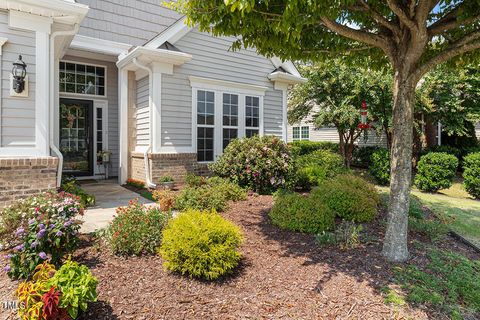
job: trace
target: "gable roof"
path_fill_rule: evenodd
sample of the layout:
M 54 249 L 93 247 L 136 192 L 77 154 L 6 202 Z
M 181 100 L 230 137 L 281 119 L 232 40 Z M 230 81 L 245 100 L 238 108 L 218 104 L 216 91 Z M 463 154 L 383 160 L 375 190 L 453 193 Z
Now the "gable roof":
M 158 48 L 165 45 L 167 43 L 172 46 L 192 30 L 194 28 L 186 25 L 186 17 L 183 16 L 165 30 L 144 44 L 144 47 L 151 48 Z M 269 79 L 273 81 L 280 81 L 290 83 L 300 83 L 306 81 L 301 76 L 298 70 L 291 61 L 283 61 L 277 57 L 269 59 L 275 68 L 275 70 L 269 75 Z

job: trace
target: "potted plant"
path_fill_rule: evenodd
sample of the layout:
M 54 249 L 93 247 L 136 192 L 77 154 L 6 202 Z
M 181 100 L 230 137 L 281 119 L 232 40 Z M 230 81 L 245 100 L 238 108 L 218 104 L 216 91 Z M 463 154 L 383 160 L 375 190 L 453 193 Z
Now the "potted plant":
M 110 161 L 110 157 L 112 153 L 111 151 L 106 150 L 102 150 L 97 152 L 97 157 L 99 161 L 99 162 L 104 163 L 109 163 Z
M 164 176 L 159 179 L 159 185 L 161 188 L 162 189 L 166 190 L 170 190 L 174 188 L 174 179 L 170 176 Z

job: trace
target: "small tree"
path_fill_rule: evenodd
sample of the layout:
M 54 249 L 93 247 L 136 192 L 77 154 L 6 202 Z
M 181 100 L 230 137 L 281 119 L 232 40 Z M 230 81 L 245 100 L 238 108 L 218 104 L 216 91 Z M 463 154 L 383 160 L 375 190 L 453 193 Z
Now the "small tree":
M 389 64 L 393 70 L 393 134 L 391 160 L 390 204 L 383 253 L 391 261 L 405 261 L 409 256 L 407 247 L 409 198 L 412 168 L 411 162 L 412 154 L 414 108 L 415 104 L 415 89 L 420 79 L 436 66 L 453 59 L 463 62 L 473 57 L 473 52 L 480 48 L 480 2 L 473 0 L 323 0 L 316 1 L 263 0 L 179 0 L 174 6 L 187 15 L 190 23 L 198 24 L 201 30 L 211 32 L 215 35 L 238 36 L 232 47 L 239 50 L 242 46 L 255 47 L 259 53 L 268 56 L 276 55 L 283 59 L 323 61 L 325 57 L 343 55 L 354 58 L 367 56 L 375 60 L 374 65 Z
M 291 94 L 289 102 L 289 122 L 294 123 L 304 118 L 309 114 L 313 116 L 313 122 L 317 128 L 333 125 L 338 131 L 340 152 L 344 159 L 345 164 L 348 168 L 351 163 L 354 145 L 355 141 L 359 138 L 364 130 L 359 128 L 360 120 L 360 107 L 363 100 L 367 101 L 371 120 L 378 120 L 378 134 L 390 131 L 391 115 L 391 90 L 388 84 L 389 76 L 382 70 L 368 70 L 364 68 L 349 65 L 339 58 L 308 66 L 302 67 L 302 73 L 308 80 L 305 84 L 297 85 Z

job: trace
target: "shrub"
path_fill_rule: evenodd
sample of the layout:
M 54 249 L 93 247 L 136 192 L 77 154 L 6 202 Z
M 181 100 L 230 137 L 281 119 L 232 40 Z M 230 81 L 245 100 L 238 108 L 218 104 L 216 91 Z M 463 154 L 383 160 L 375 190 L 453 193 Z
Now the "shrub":
M 186 184 L 190 187 L 198 187 L 206 184 L 207 180 L 207 178 L 203 176 L 199 176 L 194 174 L 188 173 L 185 179 Z
M 480 199 L 480 152 L 475 153 L 468 154 L 464 159 L 464 170 L 463 174 L 464 182 L 464 186 L 467 192 L 476 199 Z
M 445 153 L 437 153 L 431 152 L 421 157 L 417 167 L 417 173 L 415 179 L 415 184 L 421 191 L 435 192 L 441 189 L 445 189 L 450 187 L 455 176 L 458 165 L 458 160 L 455 156 Z
M 312 196 L 315 201 L 322 202 L 332 210 L 340 218 L 350 221 L 357 222 L 365 222 L 373 220 L 377 213 L 377 207 L 380 201 L 379 193 L 374 186 L 363 179 L 350 174 L 342 174 L 326 181 L 312 191 Z
M 57 272 L 54 266 L 45 262 L 35 268 L 35 274 L 32 281 L 21 283 L 15 293 L 20 303 L 18 314 L 21 319 L 27 319 L 31 320 L 36 319 L 76 319 L 78 315 L 79 311 L 86 311 L 88 306 L 88 302 L 94 302 L 97 298 L 96 288 L 98 283 L 86 266 L 79 265 L 75 262 L 67 261 Z
M 214 177 L 206 180 L 205 184 L 198 187 L 188 187 L 182 190 L 175 201 L 175 209 L 181 210 L 192 209 L 212 211 L 210 210 L 222 211 L 226 209 L 228 201 L 238 201 L 246 199 L 247 194 L 244 189 L 243 189 L 236 184 L 225 179 Z
M 61 189 L 65 192 L 68 193 L 73 194 L 79 197 L 80 204 L 81 204 L 84 209 L 88 206 L 92 206 L 94 205 L 96 200 L 94 195 L 91 195 L 86 192 L 82 189 L 78 183 L 78 181 L 73 177 L 65 177 L 62 181 Z
M 132 200 L 127 207 L 119 207 L 116 211 L 117 215 L 111 223 L 108 230 L 110 247 L 115 254 L 124 255 L 131 255 L 150 254 L 155 253 L 156 249 L 160 246 L 161 240 L 161 233 L 172 214 L 163 212 L 158 207 L 147 207 L 138 203 L 138 200 Z
M 390 152 L 386 149 L 380 149 L 372 153 L 370 160 L 369 172 L 380 185 L 388 185 L 390 181 Z
M 164 176 L 159 178 L 159 183 L 165 183 L 174 182 L 174 181 L 173 177 L 169 176 Z
M 265 136 L 263 137 L 255 136 L 250 138 L 236 139 L 229 144 L 220 158 L 209 167 L 216 175 L 230 179 L 241 186 L 245 187 L 260 193 L 269 193 L 275 190 L 286 186 L 292 171 L 292 163 L 289 149 L 286 144 L 277 137 L 271 136 Z
M 136 188 L 141 189 L 145 188 L 145 183 L 142 181 L 131 178 L 128 178 L 126 184 L 128 185 Z
M 155 200 L 156 201 L 157 201 L 162 211 L 168 211 L 174 208 L 177 196 L 177 193 L 174 192 L 170 190 L 155 190 L 152 195 Z
M 308 233 L 316 233 L 332 229 L 334 225 L 334 214 L 331 209 L 322 203 L 311 197 L 289 192 L 279 191 L 275 196 L 275 204 L 269 213 L 272 223 L 283 229 Z
M 369 168 L 371 164 L 371 158 L 373 153 L 377 151 L 382 149 L 381 147 L 377 146 L 366 146 L 360 147 L 356 146 L 353 151 L 352 160 L 352 164 L 355 166 L 365 168 Z
M 204 212 L 196 210 L 188 210 L 169 222 L 163 233 L 162 243 L 159 252 L 164 261 L 163 264 L 166 269 L 174 272 L 178 272 L 183 275 L 187 274 L 192 277 L 214 280 L 233 271 L 238 264 L 241 258 L 241 254 L 238 250 L 242 242 L 243 237 L 239 228 L 232 223 L 228 221 L 215 212 Z
M 297 186 L 301 188 L 306 189 L 319 184 L 328 178 L 330 178 L 346 170 L 341 156 L 326 150 L 317 150 L 309 154 L 298 157 L 295 161 L 298 169 L 296 176 L 297 182 Z
M 323 142 L 318 142 L 302 140 L 303 141 L 295 141 L 288 143 L 292 151 L 292 154 L 299 156 L 305 155 L 318 150 L 326 150 L 335 153 L 339 153 L 339 144 L 337 143 L 322 141 Z
M 427 149 L 422 152 L 422 155 L 425 155 L 432 152 L 439 153 L 446 153 L 455 156 L 456 158 L 460 158 L 462 153 L 461 150 L 455 147 L 447 145 L 439 145 L 441 146 L 435 145 L 437 146 L 433 146 Z
M 82 214 L 82 210 L 77 197 L 69 194 L 61 193 L 49 196 L 45 194 L 40 199 L 28 203 L 33 204 L 38 204 L 38 206 L 33 208 L 34 212 L 28 220 L 27 224 L 19 227 L 15 232 L 16 236 L 15 247 L 9 256 L 10 264 L 7 268 L 8 275 L 12 278 L 27 278 L 31 276 L 36 266 L 44 261 L 48 259 L 56 266 L 60 265 L 64 256 L 76 247 L 78 240 L 78 231 L 80 227 L 79 222 L 73 218 L 78 214 Z

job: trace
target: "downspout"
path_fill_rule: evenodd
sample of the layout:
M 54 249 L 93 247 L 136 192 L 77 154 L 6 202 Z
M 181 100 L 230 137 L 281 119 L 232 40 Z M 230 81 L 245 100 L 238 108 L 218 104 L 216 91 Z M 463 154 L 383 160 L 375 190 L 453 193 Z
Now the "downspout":
M 134 65 L 141 69 L 146 70 L 149 75 L 149 117 L 150 121 L 149 128 L 149 144 L 144 154 L 144 162 L 146 178 L 146 183 L 148 187 L 152 188 L 156 188 L 156 184 L 152 183 L 150 172 L 150 166 L 149 162 L 148 155 L 152 148 L 153 134 L 152 115 L 153 116 L 152 106 L 153 80 L 153 70 L 145 65 L 141 64 L 135 57 L 133 60 Z
M 55 99 L 57 98 L 55 86 L 55 50 L 55 38 L 58 36 L 68 36 L 77 34 L 79 29 L 79 25 L 78 23 L 74 25 L 73 30 L 63 31 L 57 31 L 52 33 L 50 39 L 50 91 L 50 111 L 49 109 L 50 123 L 49 146 L 53 153 L 58 157 L 57 180 L 57 187 L 61 186 L 63 163 L 63 156 L 55 144 L 54 139 L 54 121 L 55 123 L 54 114 L 54 107 L 56 106 Z

